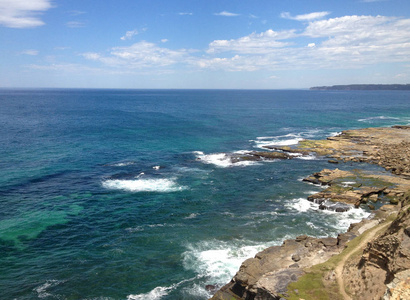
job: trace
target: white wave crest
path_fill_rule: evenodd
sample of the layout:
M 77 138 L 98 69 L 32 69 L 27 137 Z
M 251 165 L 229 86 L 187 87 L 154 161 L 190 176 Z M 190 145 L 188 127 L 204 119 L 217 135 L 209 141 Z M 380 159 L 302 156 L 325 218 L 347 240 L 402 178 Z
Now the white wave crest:
M 308 199 L 300 198 L 296 198 L 298 199 L 294 199 L 284 205 L 287 207 L 296 210 L 300 212 L 305 212 L 311 209 L 315 209 L 318 205 L 307 200 Z
M 121 167 L 128 166 L 136 164 L 137 163 L 133 161 L 130 161 L 126 162 L 122 162 L 111 164 L 111 166 L 117 167 Z
M 280 146 L 287 146 L 294 145 L 298 144 L 299 141 L 303 140 L 302 136 L 299 134 L 291 134 L 293 133 L 279 136 L 275 136 L 267 137 L 269 136 L 261 137 L 257 137 L 257 141 L 254 141 L 257 148 L 262 148 L 265 146 L 271 145 Z
M 66 281 L 56 280 L 47 280 L 45 283 L 33 289 L 38 294 L 38 298 L 42 299 L 45 298 L 51 297 L 55 297 L 57 295 L 50 294 L 52 293 L 47 292 L 47 289 L 54 287 L 60 284 L 65 282 Z
M 349 228 L 350 224 L 359 222 L 363 219 L 369 217 L 371 213 L 361 208 L 355 208 L 352 206 L 348 211 L 342 212 L 338 212 L 331 210 L 323 210 L 319 209 L 319 204 L 311 202 L 306 199 L 302 198 L 297 198 L 299 199 L 294 199 L 285 204 L 286 207 L 296 210 L 301 213 L 307 212 L 310 210 L 319 212 L 323 214 L 331 216 L 331 219 L 328 220 L 327 226 L 331 226 L 335 228 L 339 233 L 345 231 Z
M 297 159 L 306 160 L 315 160 L 319 158 L 317 156 L 313 154 L 308 154 L 310 155 L 306 155 L 296 156 Z
M 156 300 L 160 299 L 164 296 L 168 295 L 169 292 L 174 289 L 174 286 L 170 286 L 172 287 L 157 287 L 153 289 L 153 290 L 149 292 L 144 294 L 132 295 L 128 295 L 127 300 Z
M 197 159 L 201 161 L 206 164 L 212 164 L 218 167 L 223 168 L 231 167 L 236 166 L 244 166 L 255 165 L 259 163 L 255 161 L 246 161 L 248 160 L 240 161 L 232 161 L 232 155 L 226 153 L 222 153 L 204 154 L 203 152 L 199 151 L 195 151 L 194 154 L 196 155 Z M 237 151 L 233 153 L 235 154 L 240 154 L 247 153 L 250 151 L 246 151 L 245 150 L 241 151 Z
M 140 179 L 138 178 L 134 180 L 106 180 L 102 182 L 103 187 L 109 189 L 130 191 L 131 192 L 170 192 L 181 191 L 187 188 L 183 186 L 179 186 L 174 179 Z
M 298 144 L 300 140 L 308 139 L 312 139 L 320 137 L 323 131 L 318 129 L 313 129 L 295 133 L 289 133 L 284 135 L 272 136 L 267 136 L 257 137 L 254 142 L 256 148 L 264 148 L 264 146 L 289 146 Z
M 150 291 L 151 292 L 141 294 L 133 295 L 129 295 L 127 296 L 127 300 L 158 300 L 167 295 L 171 292 L 176 289 L 180 286 L 188 282 L 192 281 L 197 278 L 194 277 L 194 278 L 183 280 L 180 282 L 172 285 L 168 287 L 163 287 L 159 286 Z
M 360 122 L 373 123 L 378 121 L 379 120 L 399 120 L 399 118 L 386 116 L 378 116 L 374 117 L 370 117 L 357 120 Z
M 275 243 L 256 245 L 243 245 L 244 241 L 228 242 L 214 240 L 212 241 L 203 241 L 193 245 L 191 244 L 187 246 L 187 251 L 183 253 L 183 264 L 185 269 L 194 271 L 200 275 L 208 278 L 214 284 L 222 285 L 228 282 L 238 270 L 244 260 L 255 256 L 256 253 L 274 244 Z

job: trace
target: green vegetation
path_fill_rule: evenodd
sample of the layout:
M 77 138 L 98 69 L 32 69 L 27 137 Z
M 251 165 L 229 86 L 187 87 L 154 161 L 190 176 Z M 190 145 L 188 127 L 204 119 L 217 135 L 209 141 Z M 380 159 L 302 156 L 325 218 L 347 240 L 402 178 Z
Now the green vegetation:
M 305 299 L 311 299 L 324 300 L 332 298 L 338 299 L 330 296 L 322 280 L 323 275 L 320 270 L 313 270 L 313 267 L 309 272 L 301 277 L 297 282 L 291 283 L 288 287 L 288 291 L 289 297 L 285 298 L 292 300 L 299 300 L 300 298 Z
M 398 216 L 392 215 L 383 223 L 378 225 L 376 228 L 371 228 L 348 243 L 346 248 L 338 255 L 333 256 L 327 261 L 321 264 L 316 265 L 305 271 L 308 273 L 302 276 L 295 282 L 291 283 L 288 287 L 288 295 L 287 299 L 293 300 L 306 299 L 304 300 L 329 299 L 337 300 L 342 298 L 338 289 L 336 280 L 330 281 L 325 281 L 324 278 L 331 272 L 336 269 L 337 265 L 347 256 L 356 257 L 362 253 L 362 250 L 359 246 L 362 241 L 368 238 L 368 235 L 374 230 L 381 231 L 384 224 L 393 220 Z

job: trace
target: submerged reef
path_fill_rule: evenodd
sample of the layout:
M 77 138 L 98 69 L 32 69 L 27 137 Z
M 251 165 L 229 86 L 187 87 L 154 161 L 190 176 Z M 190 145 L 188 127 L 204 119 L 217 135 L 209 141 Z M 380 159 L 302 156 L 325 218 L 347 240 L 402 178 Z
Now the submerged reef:
M 238 299 L 250 300 L 309 299 L 410 299 L 410 126 L 399 126 L 384 128 L 370 128 L 344 131 L 336 137 L 331 137 L 325 140 L 302 140 L 295 148 L 267 146 L 266 148 L 287 155 L 280 157 L 287 159 L 298 153 L 302 155 L 313 153 L 331 158 L 328 163 L 336 164 L 340 161 L 365 162 L 379 165 L 387 171 L 370 173 L 362 170 L 347 171 L 336 169 L 325 169 L 305 178 L 305 182 L 327 186 L 324 190 L 308 197 L 308 200 L 318 203 L 321 209 L 328 209 L 341 212 L 361 206 L 366 206 L 373 211 L 372 218 L 351 225 L 348 231 L 340 234 L 335 238 L 316 238 L 305 236 L 300 236 L 293 240 L 285 240 L 281 246 L 270 247 L 243 262 L 239 270 L 230 282 L 217 291 L 211 299 L 215 300 Z

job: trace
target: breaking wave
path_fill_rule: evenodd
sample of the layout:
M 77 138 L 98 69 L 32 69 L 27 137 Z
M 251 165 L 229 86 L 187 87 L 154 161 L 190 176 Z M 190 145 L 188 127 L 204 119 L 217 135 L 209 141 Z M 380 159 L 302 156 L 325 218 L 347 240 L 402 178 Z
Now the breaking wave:
M 127 180 L 111 179 L 103 181 L 102 184 L 103 187 L 108 189 L 129 191 L 130 192 L 172 192 L 181 191 L 187 189 L 185 186 L 178 185 L 174 179 L 142 179 L 138 178 L 133 180 Z

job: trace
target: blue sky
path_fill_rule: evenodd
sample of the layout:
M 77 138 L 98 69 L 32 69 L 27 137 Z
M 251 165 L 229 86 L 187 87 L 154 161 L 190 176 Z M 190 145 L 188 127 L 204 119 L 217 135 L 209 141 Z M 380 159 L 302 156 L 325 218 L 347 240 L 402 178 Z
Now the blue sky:
M 0 87 L 146 88 L 286 89 L 291 88 L 307 88 L 311 86 L 359 83 L 410 83 L 410 0 L 329 0 L 325 1 L 291 0 L 112 0 L 0 0 Z

